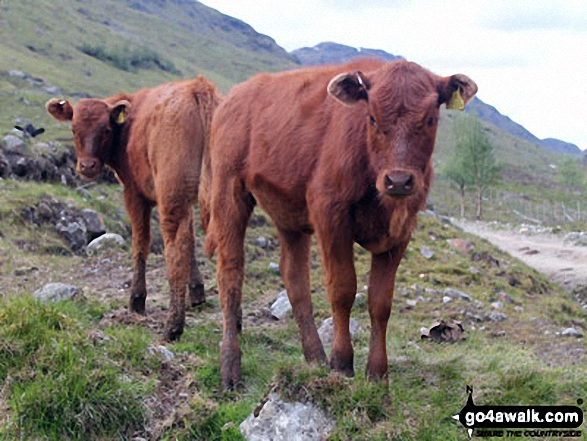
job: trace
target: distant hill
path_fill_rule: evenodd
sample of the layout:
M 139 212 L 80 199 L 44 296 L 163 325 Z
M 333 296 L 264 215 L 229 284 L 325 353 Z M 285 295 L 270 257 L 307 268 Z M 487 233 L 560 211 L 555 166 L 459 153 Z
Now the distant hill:
M 547 138 L 542 140 L 538 138 L 521 125 L 512 120 L 508 117 L 502 114 L 494 107 L 475 97 L 467 107 L 467 111 L 477 114 L 483 121 L 490 123 L 512 135 L 523 139 L 554 153 L 563 153 L 567 154 L 578 155 L 582 152 L 580 148 L 574 144 L 552 138 Z
M 538 138 L 522 126 L 501 113 L 494 107 L 485 103 L 478 98 L 474 98 L 468 106 L 467 111 L 477 114 L 480 119 L 491 124 L 513 136 L 517 137 L 555 153 L 580 154 L 581 152 L 578 146 L 556 139 L 550 138 L 542 140 Z M 357 58 L 368 57 L 380 58 L 386 61 L 391 61 L 404 58 L 382 50 L 374 49 L 357 48 L 330 42 L 324 42 L 312 47 L 304 47 L 290 52 L 300 64 L 310 66 L 315 65 L 341 63 Z
M 331 42 L 324 42 L 312 47 L 306 47 L 294 50 L 291 53 L 296 60 L 302 65 L 311 66 L 317 65 L 343 63 L 359 57 L 369 58 L 370 57 L 382 59 L 386 61 L 392 61 L 405 58 L 390 54 L 383 50 L 362 48 L 357 49 L 353 47 Z

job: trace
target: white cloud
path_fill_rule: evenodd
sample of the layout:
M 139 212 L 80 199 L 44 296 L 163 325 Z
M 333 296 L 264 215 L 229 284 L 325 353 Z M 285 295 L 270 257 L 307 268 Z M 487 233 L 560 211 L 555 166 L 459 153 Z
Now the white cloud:
M 587 4 L 584 0 L 468 0 L 403 0 L 395 1 L 364 0 L 301 0 L 277 3 L 269 0 L 203 0 L 206 4 L 249 23 L 259 32 L 269 35 L 288 50 L 328 41 L 359 47 L 382 49 L 417 62 L 441 75 L 449 75 L 457 72 L 467 74 L 478 83 L 480 98 L 524 126 L 540 138 L 555 137 L 587 149 L 587 123 L 584 108 L 587 97 Z

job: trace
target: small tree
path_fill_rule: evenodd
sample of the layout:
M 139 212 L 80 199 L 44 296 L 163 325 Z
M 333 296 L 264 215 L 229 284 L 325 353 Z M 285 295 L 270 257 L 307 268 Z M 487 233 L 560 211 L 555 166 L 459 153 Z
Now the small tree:
M 460 196 L 460 217 L 465 218 L 465 190 L 467 186 L 471 184 L 471 179 L 466 171 L 466 167 L 463 163 L 463 155 L 459 154 L 458 150 L 456 150 L 443 169 L 442 174 L 458 187 Z
M 455 134 L 456 136 L 454 166 L 460 175 L 465 185 L 469 183 L 475 186 L 477 201 L 476 219 L 481 221 L 482 217 L 483 190 L 494 183 L 497 178 L 499 169 L 497 165 L 492 145 L 483 131 L 481 124 L 477 116 L 466 114 L 455 120 Z M 464 200 L 464 185 L 461 195 Z
M 558 181 L 562 184 L 568 186 L 576 187 L 582 189 L 585 183 L 584 173 L 582 169 L 578 158 L 576 158 L 569 156 L 565 156 L 561 161 L 558 170 Z

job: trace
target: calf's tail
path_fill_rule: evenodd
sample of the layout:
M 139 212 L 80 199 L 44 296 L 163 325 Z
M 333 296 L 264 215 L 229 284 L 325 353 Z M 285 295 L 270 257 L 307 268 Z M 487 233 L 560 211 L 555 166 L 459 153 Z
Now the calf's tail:
M 207 234 L 206 243 L 207 245 L 209 241 L 208 236 L 213 234 L 209 229 L 211 212 L 210 211 L 211 190 L 212 178 L 211 156 L 210 152 L 211 146 L 211 131 L 212 119 L 216 109 L 220 103 L 222 98 L 221 94 L 212 83 L 206 80 L 203 76 L 199 76 L 196 80 L 196 86 L 194 91 L 194 95 L 198 108 L 202 125 L 204 137 L 204 143 L 202 153 L 202 161 L 198 192 L 198 202 L 202 227 Z M 205 249 L 206 253 L 211 256 L 215 250 L 215 246 L 211 248 L 211 252 L 206 251 L 210 248 L 206 245 Z

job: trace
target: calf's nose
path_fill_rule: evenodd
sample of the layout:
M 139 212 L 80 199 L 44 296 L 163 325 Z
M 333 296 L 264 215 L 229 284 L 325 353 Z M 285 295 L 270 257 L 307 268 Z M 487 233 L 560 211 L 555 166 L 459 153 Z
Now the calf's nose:
M 415 183 L 415 178 L 413 174 L 404 172 L 391 172 L 386 175 L 384 180 L 385 190 L 386 194 L 390 196 L 405 196 L 410 195 L 414 191 Z
M 79 168 L 82 173 L 91 173 L 95 171 L 96 167 L 97 161 L 93 159 L 85 159 L 79 161 Z

